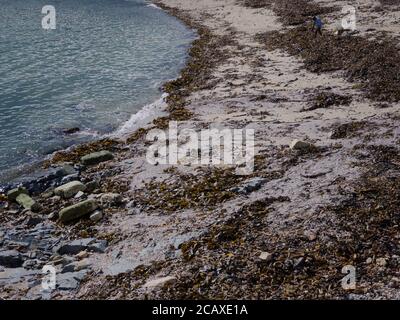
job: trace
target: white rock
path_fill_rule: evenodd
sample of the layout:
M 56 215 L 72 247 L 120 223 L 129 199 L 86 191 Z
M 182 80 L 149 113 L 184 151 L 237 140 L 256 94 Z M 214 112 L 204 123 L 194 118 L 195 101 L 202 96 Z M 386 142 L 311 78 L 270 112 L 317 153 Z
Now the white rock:
M 153 288 L 164 285 L 168 283 L 172 282 L 176 280 L 176 278 L 172 276 L 168 276 L 166 277 L 158 278 L 148 281 L 144 284 L 143 288 Z
M 94 222 L 96 222 L 102 219 L 103 217 L 103 215 L 101 211 L 98 211 L 94 212 L 94 213 L 90 215 L 90 220 Z
M 376 264 L 381 267 L 385 267 L 387 264 L 387 260 L 384 258 L 380 258 L 376 259 Z
M 79 191 L 75 196 L 74 198 L 78 199 L 83 197 L 84 195 L 85 194 L 81 191 Z
M 258 257 L 262 260 L 267 261 L 271 260 L 272 256 L 270 253 L 266 252 L 261 252 L 260 256 Z

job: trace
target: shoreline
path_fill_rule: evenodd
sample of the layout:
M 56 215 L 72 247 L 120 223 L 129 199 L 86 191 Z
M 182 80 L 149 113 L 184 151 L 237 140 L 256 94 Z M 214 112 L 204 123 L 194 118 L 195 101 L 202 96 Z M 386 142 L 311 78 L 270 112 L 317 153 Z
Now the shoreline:
M 69 225 L 54 223 L 67 240 L 91 237 L 107 240 L 107 249 L 102 253 L 89 254 L 90 269 L 80 285 L 71 290 L 58 290 L 52 294 L 54 299 L 138 299 L 142 298 L 169 299 L 373 299 L 381 296 L 395 299 L 398 295 L 394 279 L 398 262 L 392 242 L 396 235 L 396 213 L 399 203 L 394 200 L 399 188 L 395 178 L 400 176 L 397 142 L 399 121 L 397 101 L 384 108 L 367 98 L 362 90 L 346 80 L 341 71 L 313 73 L 306 69 L 303 62 L 280 48 L 269 49 L 258 37 L 267 31 L 279 30 L 290 35 L 291 29 L 279 22 L 288 12 L 278 15 L 268 7 L 248 8 L 238 1 L 228 0 L 223 3 L 213 1 L 161 0 L 154 3 L 199 31 L 199 38 L 192 43 L 189 59 L 179 78 L 166 83 L 168 115 L 157 119 L 129 136 L 123 144 L 104 140 L 71 153 L 60 154 L 57 160 L 78 163 L 81 155 L 111 147 L 115 159 L 82 169 L 79 179 L 86 185 L 98 180 L 97 191 L 86 192 L 89 199 L 99 199 L 109 192 L 121 195 L 121 203 L 101 207 L 103 218 L 96 222 L 84 218 Z M 217 122 L 229 128 L 255 128 L 257 151 L 254 174 L 238 179 L 230 170 L 213 168 L 199 169 L 183 166 L 153 166 L 147 163 L 145 156 L 147 146 L 144 138 L 150 127 L 165 129 L 171 120 L 182 121 L 199 130 Z M 348 291 L 340 287 L 341 268 L 353 264 L 361 275 L 356 289 Z M 40 196 L 36 199 L 50 214 L 78 200 L 52 200 Z M 331 26 L 338 16 L 335 10 L 323 17 L 329 21 L 327 32 L 332 32 Z M 304 141 L 308 147 L 298 149 L 288 146 L 296 139 Z M 9 296 L 21 294 L 11 284 Z M 329 35 L 319 41 L 336 41 Z M 35 296 L 33 288 L 28 288 L 29 297 Z M 300 0 L 295 3 L 307 10 Z M 313 1 L 322 6 L 327 5 L 322 1 Z M 362 13 L 368 17 L 368 9 Z
M 75 143 L 68 147 L 60 149 L 46 155 L 41 159 L 37 159 L 14 168 L 5 170 L 3 174 L 13 178 L 9 181 L 0 182 L 0 195 L 20 185 L 31 188 L 33 193 L 39 193 L 44 192 L 43 188 L 34 186 L 35 179 L 50 180 L 48 185 L 57 186 L 60 182 L 59 177 L 54 178 L 54 172 L 46 170 L 54 157 L 60 153 L 67 153 L 71 152 L 75 149 L 85 148 L 86 145 L 89 145 L 109 139 L 114 140 L 119 140 L 122 142 L 132 135 L 144 128 L 152 125 L 153 121 L 165 115 L 167 108 L 166 99 L 168 95 L 164 89 L 165 85 L 178 79 L 181 75 L 181 70 L 185 68 L 186 64 L 178 72 L 177 78 L 166 80 L 161 86 L 160 97 L 154 101 L 145 105 L 135 113 L 126 121 L 119 126 L 114 132 L 107 133 L 84 142 Z M 144 4 L 148 6 L 152 5 L 156 9 L 162 10 L 169 13 L 152 1 L 145 1 Z M 187 50 L 190 51 L 191 44 Z M 196 33 L 196 30 L 190 29 Z M 144 121 L 144 123 L 138 123 Z M 190 27 L 186 25 L 189 29 Z

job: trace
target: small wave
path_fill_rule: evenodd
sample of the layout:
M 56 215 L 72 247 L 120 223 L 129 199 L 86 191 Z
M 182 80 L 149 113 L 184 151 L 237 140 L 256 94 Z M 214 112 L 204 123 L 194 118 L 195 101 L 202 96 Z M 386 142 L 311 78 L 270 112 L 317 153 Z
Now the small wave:
M 163 9 L 161 8 L 156 5 L 152 3 L 151 3 L 146 6 L 148 7 L 150 7 L 161 10 Z
M 116 137 L 122 137 L 135 131 L 149 123 L 155 119 L 165 114 L 166 105 L 167 105 L 165 100 L 168 95 L 167 93 L 164 93 L 161 98 L 154 102 L 145 106 L 139 111 L 131 116 L 132 117 L 117 130 L 117 131 L 110 135 Z

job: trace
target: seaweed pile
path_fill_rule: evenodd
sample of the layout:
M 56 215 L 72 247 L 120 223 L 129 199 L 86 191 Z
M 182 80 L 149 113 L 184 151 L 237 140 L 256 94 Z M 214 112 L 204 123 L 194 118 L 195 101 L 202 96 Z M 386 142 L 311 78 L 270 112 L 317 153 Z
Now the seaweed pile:
M 245 0 L 241 3 L 247 7 L 258 8 L 268 8 L 273 10 L 279 17 L 279 19 L 284 25 L 293 26 L 302 24 L 306 21 L 311 19 L 311 17 L 330 13 L 334 11 L 334 7 L 329 7 L 327 6 L 323 7 L 310 0 Z
M 328 92 L 320 92 L 313 98 L 314 102 L 313 103 L 310 107 L 302 109 L 301 111 L 305 112 L 306 111 L 310 111 L 323 108 L 324 109 L 328 108 L 332 106 L 339 105 L 347 106 L 351 104 L 352 100 L 352 97 L 337 94 Z
M 312 15 L 330 12 L 331 8 L 325 9 L 310 1 L 296 1 L 285 4 L 285 1 L 276 1 L 273 7 L 276 13 L 285 25 L 294 25 L 293 20 L 301 25 L 283 32 L 273 31 L 258 35 L 258 40 L 264 43 L 271 50 L 282 49 L 295 56 L 300 56 L 303 60 L 305 66 L 309 71 L 319 73 L 337 71 L 343 71 L 350 82 L 359 82 L 369 98 L 378 101 L 384 101 L 395 102 L 400 101 L 400 93 L 398 89 L 400 84 L 400 55 L 396 43 L 388 38 L 381 40 L 369 40 L 359 36 L 353 36 L 339 37 L 326 31 L 322 37 L 317 37 L 310 31 L 307 23 Z
M 334 125 L 330 139 L 343 139 L 348 138 L 346 139 L 353 137 L 358 134 L 359 131 L 365 128 L 368 124 L 367 122 L 363 121 L 356 121 L 352 122 L 346 123 L 335 125 Z
M 178 282 L 166 285 L 156 294 L 156 298 L 175 299 L 253 299 L 300 298 L 328 298 L 337 295 L 340 285 L 340 273 L 339 264 L 348 262 L 335 256 L 333 248 L 325 246 L 302 235 L 293 234 L 290 238 L 281 239 L 269 231 L 267 219 L 269 213 L 273 210 L 272 205 L 291 200 L 286 197 L 260 199 L 244 206 L 229 220 L 214 225 L 210 231 L 201 238 L 184 243 L 181 247 L 183 256 L 182 261 L 178 267 Z
M 238 184 L 244 178 L 235 174 L 235 170 L 231 168 L 227 169 L 213 168 L 205 169 L 199 168 L 196 174 L 186 174 L 176 173 L 174 176 L 174 181 L 150 182 L 145 184 L 144 188 L 135 191 L 134 198 L 138 205 L 145 210 L 158 210 L 164 212 L 171 212 L 191 208 L 205 207 L 209 208 L 216 204 L 224 202 L 235 196 L 234 192 L 229 190 Z
M 118 149 L 121 143 L 120 141 L 113 139 L 106 138 L 100 140 L 78 145 L 74 147 L 70 150 L 65 150 L 56 152 L 51 159 L 45 162 L 43 166 L 48 167 L 52 164 L 67 162 L 79 163 L 81 157 L 90 153 L 96 152 L 104 150 L 108 150 L 112 151 Z

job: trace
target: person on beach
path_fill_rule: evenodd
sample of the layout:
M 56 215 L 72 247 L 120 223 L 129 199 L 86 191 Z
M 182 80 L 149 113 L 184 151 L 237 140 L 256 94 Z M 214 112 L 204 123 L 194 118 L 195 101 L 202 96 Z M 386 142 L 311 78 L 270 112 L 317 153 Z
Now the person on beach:
M 322 21 L 319 17 L 315 16 L 313 18 L 313 24 L 312 31 L 314 31 L 316 37 L 319 33 L 322 37 L 322 29 L 323 25 Z

